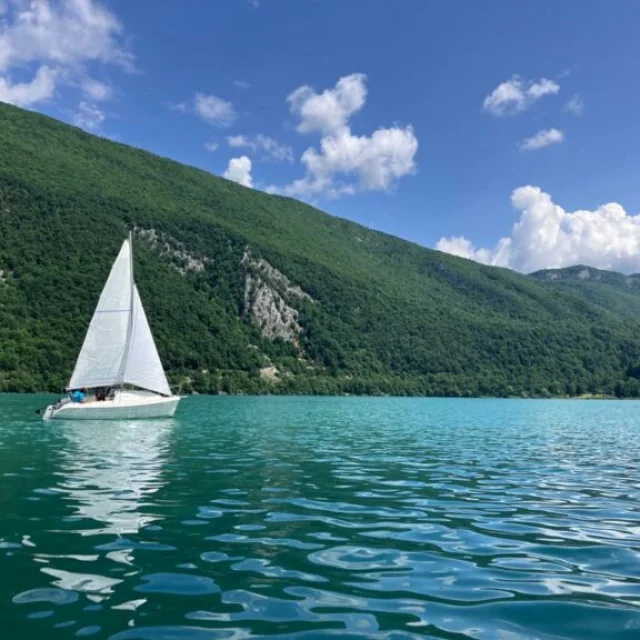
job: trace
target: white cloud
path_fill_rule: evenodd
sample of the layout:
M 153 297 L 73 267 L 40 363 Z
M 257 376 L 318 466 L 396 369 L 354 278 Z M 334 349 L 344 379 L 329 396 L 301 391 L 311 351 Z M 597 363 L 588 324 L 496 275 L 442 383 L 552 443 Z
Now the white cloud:
M 281 144 L 272 138 L 258 134 L 255 139 L 260 148 L 267 154 L 262 156 L 262 160 L 271 159 L 278 161 L 284 161 L 292 163 L 294 160 L 292 147 Z
M 269 191 L 294 196 L 323 195 L 330 197 L 353 194 L 359 191 L 389 190 L 397 179 L 416 171 L 415 159 L 418 143 L 411 126 L 376 129 L 370 136 L 358 136 L 353 134 L 349 125 L 349 118 L 364 106 L 367 94 L 365 74 L 353 74 L 340 79 L 334 88 L 325 90 L 320 95 L 306 85 L 295 90 L 287 98 L 292 112 L 300 118 L 297 130 L 301 133 L 319 132 L 322 136 L 320 142 L 320 150 L 310 146 L 302 155 L 301 160 L 306 168 L 306 175 L 283 188 L 269 187 Z
M 75 69 L 90 61 L 96 61 L 119 65 L 128 70 L 132 70 L 134 58 L 122 41 L 123 27 L 116 17 L 98 2 L 93 0 L 31 0 L 10 0 L 9 9 L 0 27 L 0 71 L 5 71 L 16 65 L 27 63 L 45 63 Z
M 213 152 L 214 152 L 219 148 L 219 144 L 216 142 L 210 141 L 212 142 L 207 142 L 205 143 L 205 147 L 208 151 Z
M 561 87 L 554 81 L 544 78 L 535 82 L 531 81 L 524 81 L 519 75 L 515 75 L 510 79 L 500 84 L 486 97 L 483 103 L 483 109 L 492 114 L 498 116 L 514 115 L 528 108 L 544 96 L 557 94 Z
M 238 80 L 236 80 L 232 83 L 238 88 L 243 89 L 247 89 L 251 87 L 251 84 L 247 82 Z
M 198 115 L 211 124 L 224 127 L 229 126 L 236 120 L 236 113 L 231 102 L 222 99 L 216 96 L 201 93 L 197 93 L 193 103 L 193 108 Z
M 563 142 L 565 138 L 564 133 L 557 129 L 554 128 L 546 130 L 541 130 L 533 136 L 525 139 L 520 145 L 520 150 L 536 150 L 555 144 Z
M 229 146 L 233 148 L 250 147 L 254 148 L 253 142 L 250 141 L 250 139 L 243 135 L 235 135 L 227 137 L 227 142 Z
M 127 71 L 134 71 L 134 57 L 125 43 L 123 27 L 116 17 L 97 0 L 0 0 L 0 84 L 3 100 L 23 106 L 33 106 L 54 96 L 58 87 L 65 86 L 81 89 L 92 101 L 109 99 L 113 93 L 110 86 L 92 79 L 88 72 L 89 65 L 97 63 L 116 65 Z M 10 74 L 16 71 L 35 74 L 30 82 L 15 83 Z
M 16 105 L 22 107 L 28 107 L 50 99 L 54 96 L 56 87 L 56 72 L 45 65 L 40 67 L 31 81 L 23 83 L 12 83 L 10 78 L 6 78 L 0 77 L 0 101 Z
M 300 117 L 301 120 L 296 129 L 303 134 L 318 131 L 325 135 L 334 134 L 346 130 L 349 117 L 362 108 L 365 103 L 367 92 L 365 83 L 367 77 L 359 72 L 341 78 L 333 89 L 328 89 L 319 95 L 308 85 L 301 86 L 290 94 L 287 99 L 290 105 L 291 112 Z
M 237 158 L 233 158 L 229 161 L 228 166 L 223 175 L 223 177 L 236 182 L 246 187 L 252 187 L 252 178 L 251 173 L 252 163 L 249 157 L 245 156 L 242 156 Z
M 436 246 L 438 250 L 458 256 L 474 260 L 488 265 L 509 267 L 509 254 L 511 247 L 511 238 L 502 238 L 494 249 L 475 249 L 471 241 L 462 236 L 453 236 L 449 238 L 441 238 Z
M 411 127 L 405 128 L 378 129 L 370 136 L 354 136 L 349 130 L 334 136 L 324 137 L 321 141 L 321 152 L 311 147 L 302 154 L 302 161 L 308 170 L 306 176 L 290 185 L 284 191 L 289 195 L 303 195 L 326 192 L 330 197 L 353 194 L 358 190 L 386 190 L 390 188 L 394 180 L 415 171 L 415 163 L 414 158 L 418 144 Z M 357 184 L 335 183 L 335 176 L 349 177 L 353 175 L 358 179 Z
M 584 109 L 584 101 L 579 94 L 576 94 L 564 105 L 563 110 L 572 114 L 577 117 L 581 116 Z
M 537 82 L 532 83 L 527 90 L 526 95 L 534 100 L 536 100 L 547 95 L 553 95 L 558 93 L 560 86 L 555 82 L 546 78 L 542 78 Z
M 113 91 L 112 87 L 102 82 L 88 78 L 83 81 L 81 86 L 87 97 L 95 101 L 105 101 L 110 99 L 113 95 Z
M 94 104 L 83 101 L 78 104 L 78 111 L 75 113 L 73 121 L 75 125 L 86 130 L 93 131 L 99 128 L 106 118 L 105 114 Z
M 630 215 L 618 203 L 607 203 L 592 211 L 584 210 L 568 212 L 552 202 L 550 195 L 533 186 L 525 186 L 514 190 L 511 199 L 513 206 L 520 211 L 520 218 L 514 225 L 510 236 L 501 238 L 494 248 L 475 248 L 470 241 L 463 237 L 443 238 L 437 244 L 437 249 L 488 264 L 512 268 L 526 273 L 547 268 L 558 268 L 581 264 L 585 264 L 593 267 L 630 273 L 640 271 L 640 215 Z
M 227 141 L 228 145 L 233 148 L 246 148 L 251 149 L 253 153 L 264 152 L 260 159 L 263 161 L 271 160 L 293 162 L 293 151 L 291 147 L 281 144 L 276 140 L 263 134 L 259 134 L 252 138 L 247 136 L 241 135 L 228 136 Z
M 194 113 L 212 125 L 223 127 L 229 127 L 235 120 L 237 115 L 232 103 L 216 96 L 202 93 L 197 93 L 191 101 L 178 103 L 165 103 L 170 109 L 186 113 Z

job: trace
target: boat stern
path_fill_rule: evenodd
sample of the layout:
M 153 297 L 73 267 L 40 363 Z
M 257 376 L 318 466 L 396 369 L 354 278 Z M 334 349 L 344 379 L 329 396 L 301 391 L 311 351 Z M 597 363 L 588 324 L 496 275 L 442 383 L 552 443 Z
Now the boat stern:
M 59 411 L 67 404 L 69 403 L 69 399 L 61 399 L 51 405 L 48 405 L 44 411 L 42 417 L 43 420 L 47 420 L 54 419 Z

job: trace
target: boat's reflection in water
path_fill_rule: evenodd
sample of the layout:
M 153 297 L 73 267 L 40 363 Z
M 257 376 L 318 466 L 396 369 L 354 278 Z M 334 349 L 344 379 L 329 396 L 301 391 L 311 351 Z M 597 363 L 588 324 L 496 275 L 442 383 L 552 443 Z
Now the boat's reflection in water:
M 143 527 L 160 518 L 153 510 L 147 499 L 163 486 L 162 469 L 168 450 L 168 436 L 173 424 L 173 420 L 144 421 L 143 420 L 117 422 L 93 421 L 70 421 L 59 425 L 70 446 L 63 452 L 64 460 L 61 471 L 63 478 L 58 486 L 75 502 L 75 516 L 82 519 L 84 527 L 76 532 L 84 535 L 110 534 L 125 535 L 135 534 Z M 93 520 L 93 526 L 85 520 Z
M 169 435 L 174 424 L 173 420 L 135 421 L 126 422 L 86 421 L 61 422 L 58 426 L 68 442 L 59 471 L 61 477 L 57 487 L 73 509 L 64 531 L 58 533 L 95 537 L 83 543 L 78 540 L 70 554 L 41 556 L 46 565 L 40 570 L 54 579 L 51 584 L 60 588 L 83 592 L 88 599 L 95 602 L 111 599 L 118 584 L 122 583 L 122 578 L 103 575 L 106 567 L 109 574 L 114 574 L 113 562 L 118 563 L 124 572 L 132 570 L 137 543 L 133 539 L 142 528 L 163 519 L 154 509 L 152 497 L 163 485 L 163 467 L 169 450 Z M 128 602 L 111 602 L 116 608 L 138 608 L 145 600 L 135 600 Z M 71 572 L 70 561 L 75 561 Z

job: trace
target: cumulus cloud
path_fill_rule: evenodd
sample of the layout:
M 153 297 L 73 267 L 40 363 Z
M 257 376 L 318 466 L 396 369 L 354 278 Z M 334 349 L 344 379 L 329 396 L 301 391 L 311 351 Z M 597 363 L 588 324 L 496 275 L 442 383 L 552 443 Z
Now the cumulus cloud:
M 117 17 L 96 0 L 0 0 L 0 99 L 21 106 L 33 106 L 52 98 L 60 86 L 79 88 L 92 101 L 110 99 L 113 90 L 107 85 L 91 78 L 89 74 L 89 66 L 98 63 L 117 66 L 126 71 L 135 71 L 134 57 L 126 45 L 123 27 Z M 33 80 L 16 83 L 12 77 L 18 69 L 21 75 L 31 73 Z
M 302 86 L 293 91 L 287 98 L 292 113 L 300 117 L 300 122 L 296 128 L 300 133 L 310 133 L 318 130 L 325 135 L 331 135 L 346 130 L 349 117 L 358 111 L 364 106 L 367 94 L 366 85 L 366 75 L 359 73 L 355 73 L 340 79 L 334 88 L 325 90 L 321 94 L 317 94 L 309 85 Z
M 449 238 L 441 238 L 437 244 L 436 248 L 441 251 L 454 255 L 490 265 L 495 266 L 510 267 L 509 261 L 511 245 L 511 238 L 501 238 L 494 249 L 479 248 L 475 249 L 471 241 L 462 236 L 453 236 Z
M 235 86 L 240 89 L 247 89 L 251 87 L 251 84 L 247 82 L 239 80 L 234 80 L 236 81 L 233 81 L 234 86 Z
M 307 170 L 306 177 L 295 181 L 284 190 L 289 195 L 303 195 L 324 193 L 330 197 L 353 194 L 358 190 L 388 190 L 396 179 L 416 171 L 414 159 L 418 144 L 411 127 L 401 128 L 378 129 L 370 136 L 355 136 L 349 131 L 325 137 L 320 142 L 320 152 L 311 147 L 304 152 L 301 159 Z M 342 175 L 348 178 L 354 174 L 358 182 L 337 182 L 335 177 Z
M 640 215 L 630 215 L 618 203 L 607 203 L 594 210 L 579 210 L 569 213 L 553 202 L 549 194 L 534 186 L 524 186 L 514 190 L 511 197 L 512 204 L 520 213 L 519 219 L 514 225 L 510 236 L 502 238 L 493 248 L 477 248 L 464 237 L 443 238 L 436 244 L 439 250 L 488 264 L 506 267 L 527 273 L 546 268 L 559 268 L 580 264 L 585 264 L 593 267 L 630 273 L 640 271 Z
M 122 41 L 123 27 L 116 17 L 98 2 L 93 0 L 35 0 L 28 2 L 21 0 L 10 0 L 5 18 L 0 26 L 0 71 L 5 71 L 18 64 L 43 62 L 68 68 L 76 68 L 90 61 L 96 61 L 119 65 L 129 70 L 133 67 L 134 58 Z
M 77 112 L 75 113 L 73 122 L 77 126 L 86 130 L 91 131 L 97 130 L 103 123 L 106 117 L 102 110 L 97 107 L 97 105 L 83 101 L 79 103 Z
M 224 127 L 230 126 L 236 120 L 236 112 L 231 102 L 222 99 L 214 95 L 209 95 L 201 93 L 197 93 L 194 99 L 193 108 L 196 114 L 211 124 Z
M 229 161 L 228 166 L 223 175 L 223 177 L 236 182 L 246 187 L 252 187 L 252 178 L 251 173 L 252 163 L 249 157 L 245 156 L 242 156 L 237 158 L 233 158 Z
M 485 99 L 483 103 L 483 109 L 489 113 L 498 116 L 514 115 L 527 109 L 544 96 L 557 94 L 561 87 L 554 81 L 543 77 L 537 81 L 525 81 L 519 75 L 514 75 L 508 80 L 498 85 Z
M 205 147 L 208 151 L 213 152 L 214 152 L 219 148 L 219 144 L 216 142 L 211 141 L 205 143 Z
M 268 136 L 260 134 L 253 137 L 242 135 L 227 136 L 227 141 L 228 145 L 233 148 L 248 148 L 254 153 L 262 153 L 261 160 L 266 161 L 271 160 L 293 162 L 293 150 L 288 146 L 280 144 L 278 141 Z
M 287 97 L 292 113 L 300 118 L 297 129 L 302 134 L 317 133 L 321 135 L 319 150 L 313 147 L 308 148 L 302 155 L 301 160 L 306 169 L 305 176 L 282 188 L 270 187 L 267 191 L 295 196 L 323 195 L 329 197 L 336 197 L 353 194 L 359 191 L 386 190 L 392 188 L 398 178 L 414 173 L 416 169 L 415 158 L 418 147 L 418 141 L 411 126 L 376 129 L 370 136 L 352 134 L 349 118 L 362 109 L 367 97 L 366 78 L 364 74 L 357 73 L 341 78 L 334 87 L 318 94 L 307 85 L 298 88 Z
M 47 66 L 41 66 L 31 81 L 22 83 L 12 83 L 11 79 L 6 77 L 0 77 L 0 101 L 16 105 L 22 107 L 29 107 L 47 100 L 53 97 L 56 87 L 56 72 Z
M 575 94 L 563 107 L 563 111 L 568 112 L 577 117 L 581 116 L 584 109 L 584 101 L 579 94 Z
M 553 128 L 546 130 L 541 130 L 533 136 L 525 139 L 520 145 L 520 149 L 525 150 L 537 150 L 564 141 L 564 133 L 557 129 Z

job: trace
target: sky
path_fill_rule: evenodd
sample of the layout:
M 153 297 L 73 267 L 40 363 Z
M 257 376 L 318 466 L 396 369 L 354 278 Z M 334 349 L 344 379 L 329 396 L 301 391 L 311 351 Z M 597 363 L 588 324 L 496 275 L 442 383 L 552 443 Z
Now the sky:
M 640 134 L 639 37 L 640 3 L 630 0 L 606 2 L 494 0 L 482 3 L 465 0 L 205 0 L 0 0 L 0 100 L 50 115 L 97 134 L 192 165 L 256 189 L 293 196 L 331 213 L 426 246 L 523 272 L 581 264 L 628 273 L 640 272 Z

